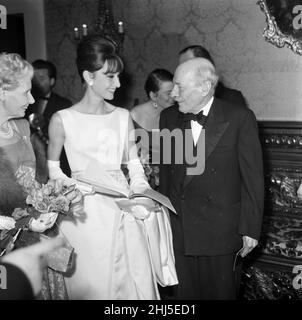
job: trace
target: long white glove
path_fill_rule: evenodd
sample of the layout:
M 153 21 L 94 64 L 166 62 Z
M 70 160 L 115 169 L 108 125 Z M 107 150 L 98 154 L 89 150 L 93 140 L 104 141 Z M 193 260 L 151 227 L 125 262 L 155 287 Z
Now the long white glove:
M 130 190 L 134 193 L 138 193 L 148 188 L 150 188 L 150 186 L 145 175 L 144 170 L 138 158 L 129 161 L 127 165 L 129 173 L 130 179 Z
M 47 163 L 49 171 L 49 178 L 54 180 L 58 179 L 62 179 L 63 180 L 69 185 L 76 185 L 77 189 L 81 191 L 83 195 L 93 193 L 93 188 L 85 185 L 79 184 L 77 180 L 70 178 L 64 174 L 60 167 L 60 161 L 57 161 L 47 160 Z
M 64 174 L 60 167 L 60 161 L 47 160 L 47 163 L 49 171 L 49 178 L 53 180 L 61 179 L 66 181 L 69 184 L 75 184 L 76 182 L 76 180 L 70 178 Z

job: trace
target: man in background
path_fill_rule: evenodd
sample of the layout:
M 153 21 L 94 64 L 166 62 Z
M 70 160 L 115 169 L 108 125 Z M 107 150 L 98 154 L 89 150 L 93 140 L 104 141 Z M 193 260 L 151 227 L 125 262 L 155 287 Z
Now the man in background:
M 34 76 L 32 82 L 32 94 L 36 102 L 28 107 L 25 117 L 30 120 L 32 132 L 32 136 L 31 138 L 37 161 L 37 179 L 41 182 L 47 181 L 48 175 L 47 164 L 46 166 L 47 156 L 48 126 L 51 118 L 54 113 L 60 110 L 71 106 L 73 102 L 53 92 L 57 77 L 57 71 L 55 65 L 49 61 L 39 59 L 33 62 L 32 64 L 34 68 Z M 60 161 L 61 163 L 61 168 L 66 175 L 70 176 L 70 170 L 64 148 L 63 148 Z

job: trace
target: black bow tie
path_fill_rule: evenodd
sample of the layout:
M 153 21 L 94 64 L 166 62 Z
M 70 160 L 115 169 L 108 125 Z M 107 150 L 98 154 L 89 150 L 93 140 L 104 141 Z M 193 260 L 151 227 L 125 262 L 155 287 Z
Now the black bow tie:
M 207 118 L 207 116 L 203 115 L 203 111 L 201 111 L 197 114 L 189 113 L 187 113 L 183 115 L 183 119 L 184 121 L 188 121 L 192 120 L 197 121 L 200 125 L 204 126 Z

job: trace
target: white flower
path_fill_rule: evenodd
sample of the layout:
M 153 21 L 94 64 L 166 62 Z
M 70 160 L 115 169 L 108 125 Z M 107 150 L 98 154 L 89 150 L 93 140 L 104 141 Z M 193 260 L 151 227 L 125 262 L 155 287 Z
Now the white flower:
M 150 216 L 150 212 L 144 206 L 140 205 L 135 205 L 131 208 L 131 212 L 133 216 L 137 219 L 142 220 L 146 219 Z
M 0 216 L 0 230 L 10 230 L 14 228 L 15 228 L 15 224 L 16 222 L 13 218 L 5 216 Z

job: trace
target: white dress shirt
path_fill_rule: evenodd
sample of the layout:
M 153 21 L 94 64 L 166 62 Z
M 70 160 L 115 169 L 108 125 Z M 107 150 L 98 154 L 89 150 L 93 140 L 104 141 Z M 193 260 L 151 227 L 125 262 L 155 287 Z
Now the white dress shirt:
M 202 129 L 203 129 L 203 126 L 198 123 L 198 121 L 192 120 L 190 122 L 191 124 L 192 134 L 194 142 L 195 147 L 196 145 L 198 140 Z M 207 116 L 213 103 L 214 97 L 212 97 L 205 106 L 200 109 L 198 113 L 202 110 L 203 110 L 203 115 Z
M 37 98 L 35 102 L 35 106 L 34 111 L 35 109 L 36 113 L 43 115 L 45 111 L 47 105 L 49 101 L 50 95 L 51 97 L 51 92 L 49 92 L 49 93 L 45 95 L 46 96 L 44 97 L 48 99 L 39 98 Z

